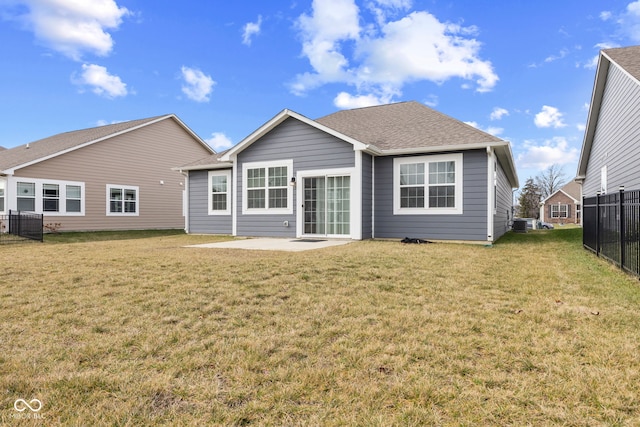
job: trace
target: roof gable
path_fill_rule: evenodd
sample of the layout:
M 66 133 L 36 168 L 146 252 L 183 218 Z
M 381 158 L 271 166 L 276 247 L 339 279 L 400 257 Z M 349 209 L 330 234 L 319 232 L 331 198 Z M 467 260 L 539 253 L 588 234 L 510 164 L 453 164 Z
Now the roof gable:
M 590 155 L 605 88 L 610 66 L 616 66 L 624 72 L 627 76 L 638 84 L 640 84 L 640 46 L 631 46 L 629 47 L 609 49 L 600 51 L 589 110 L 583 143 L 579 160 L 576 179 L 582 181 L 586 176 L 586 171 Z
M 557 194 L 561 192 L 572 199 L 577 203 L 580 203 L 581 195 L 581 191 L 580 184 L 575 181 L 571 181 L 565 185 L 557 190 L 542 201 L 542 203 L 546 203 L 550 199 L 554 197 Z
M 353 145 L 356 149 L 367 150 L 367 145 L 355 139 L 343 134 L 320 123 L 288 109 L 284 109 L 279 113 L 259 128 L 236 145 L 228 150 L 227 153 L 220 158 L 221 161 L 230 161 L 233 157 L 258 140 L 283 122 L 289 118 L 293 118 L 322 131 L 332 135 L 340 139 Z
M 0 157 L 0 171 L 7 173 L 12 173 L 17 169 L 31 165 L 110 138 L 168 119 L 174 120 L 199 143 L 209 151 L 215 153 L 211 148 L 174 114 L 165 115 L 102 126 L 86 129 L 66 132 L 55 135 L 3 151 Z

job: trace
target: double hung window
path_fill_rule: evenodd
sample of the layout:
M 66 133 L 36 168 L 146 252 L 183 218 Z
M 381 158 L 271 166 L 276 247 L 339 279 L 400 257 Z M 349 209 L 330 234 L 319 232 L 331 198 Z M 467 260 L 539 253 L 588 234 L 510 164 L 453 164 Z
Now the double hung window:
M 288 184 L 293 172 L 293 165 L 291 160 L 286 161 L 250 163 L 243 164 L 243 186 L 244 190 L 243 209 L 243 213 L 293 213 L 292 198 L 292 187 Z
M 129 186 L 107 185 L 107 215 L 114 215 L 135 216 L 139 215 L 139 188 L 136 186 Z
M 394 158 L 394 214 L 462 214 L 462 154 L 453 154 L 451 155 L 442 155 Z
M 209 196 L 208 200 L 209 212 L 210 215 L 228 215 L 231 211 L 231 203 L 230 198 L 231 190 L 230 186 L 231 182 L 231 170 L 225 170 L 223 171 L 210 171 L 208 174 L 208 186 Z

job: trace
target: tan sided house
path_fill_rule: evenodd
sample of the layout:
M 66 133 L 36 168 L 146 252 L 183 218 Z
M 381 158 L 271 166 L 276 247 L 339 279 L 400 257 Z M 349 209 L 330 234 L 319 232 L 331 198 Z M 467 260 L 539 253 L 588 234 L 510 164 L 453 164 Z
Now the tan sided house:
M 10 210 L 43 213 L 44 223 L 62 231 L 153 229 L 184 228 L 184 203 L 185 177 L 171 168 L 177 163 L 187 163 L 215 152 L 176 116 L 171 114 L 59 134 L 0 152 L 0 214 L 5 214 Z

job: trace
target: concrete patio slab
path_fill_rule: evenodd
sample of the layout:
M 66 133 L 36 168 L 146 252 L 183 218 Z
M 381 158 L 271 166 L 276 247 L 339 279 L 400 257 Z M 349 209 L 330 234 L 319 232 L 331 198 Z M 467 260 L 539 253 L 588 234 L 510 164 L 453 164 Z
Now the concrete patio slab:
M 249 239 L 241 239 L 214 243 L 191 245 L 185 247 L 194 248 L 220 248 L 235 249 L 258 250 L 293 251 L 294 252 L 318 249 L 348 244 L 352 242 L 351 240 L 293 239 L 267 238 L 251 238 Z

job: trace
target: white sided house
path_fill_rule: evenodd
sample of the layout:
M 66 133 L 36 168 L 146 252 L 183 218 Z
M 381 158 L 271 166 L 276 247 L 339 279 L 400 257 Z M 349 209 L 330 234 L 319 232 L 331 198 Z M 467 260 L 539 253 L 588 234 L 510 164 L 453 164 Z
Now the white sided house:
M 191 233 L 231 234 L 235 236 L 263 236 L 289 238 L 343 238 L 356 240 L 374 238 L 412 238 L 482 242 L 493 242 L 507 231 L 512 215 L 512 190 L 519 186 L 509 143 L 416 102 L 402 102 L 393 104 L 342 111 L 314 120 L 285 109 L 228 151 L 177 168 L 188 175 L 188 210 L 186 228 Z
M 61 231 L 157 229 L 184 228 L 184 214 L 185 176 L 171 168 L 178 162 L 187 163 L 215 152 L 175 115 L 165 115 L 87 129 L 63 133 L 0 152 L 0 214 L 6 214 L 10 210 L 43 214 L 44 224 Z

